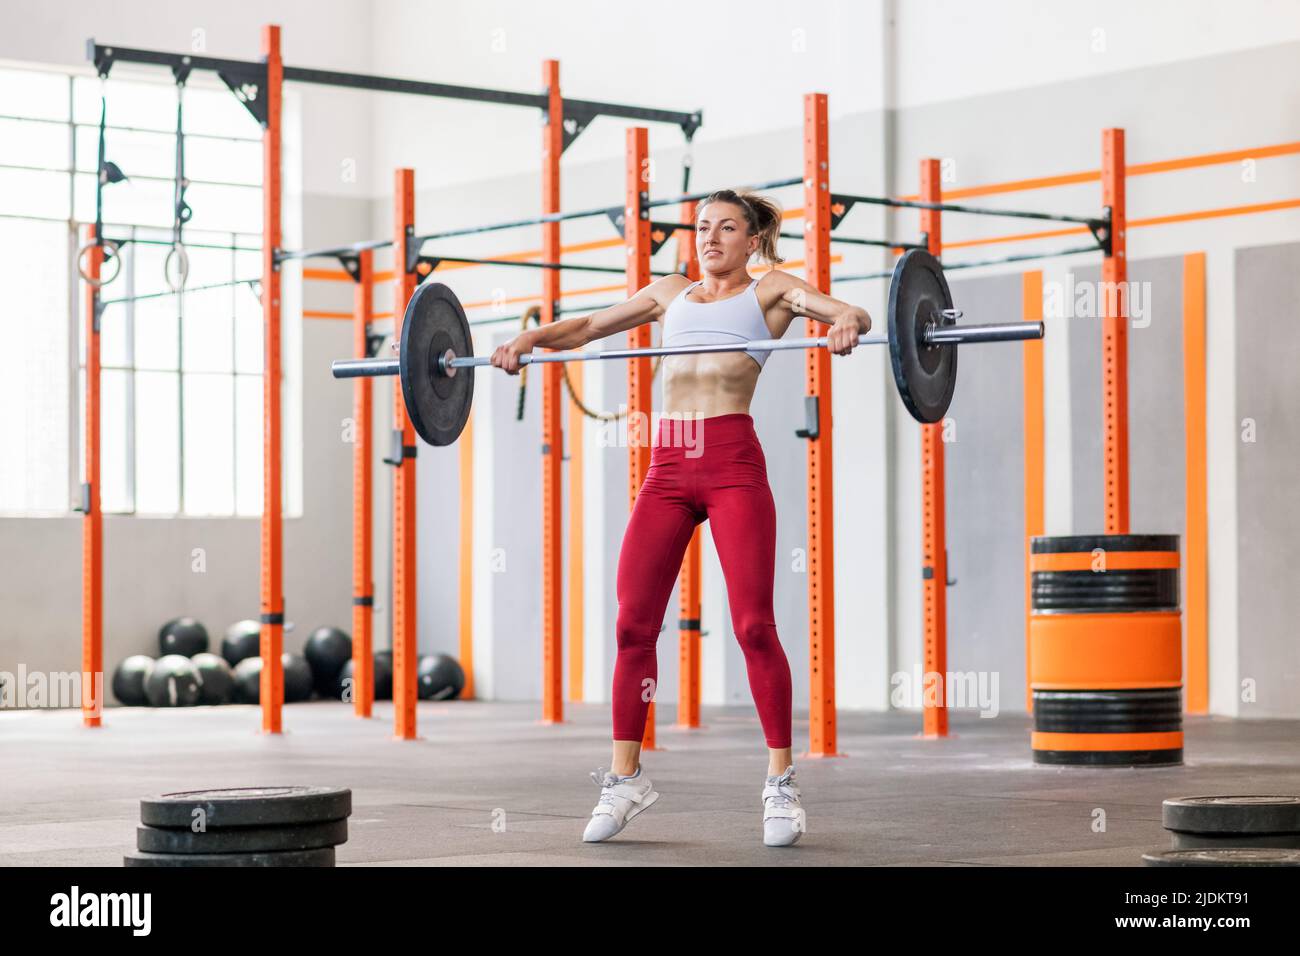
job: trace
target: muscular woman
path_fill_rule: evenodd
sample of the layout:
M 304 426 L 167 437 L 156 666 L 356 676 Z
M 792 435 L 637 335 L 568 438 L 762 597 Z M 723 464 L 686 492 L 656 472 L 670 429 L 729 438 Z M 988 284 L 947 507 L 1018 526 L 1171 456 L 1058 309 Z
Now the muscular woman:
M 663 362 L 663 409 L 647 475 L 639 491 L 623 538 L 617 574 L 617 653 L 612 686 L 613 750 L 610 770 L 592 773 L 602 792 L 582 839 L 603 842 L 659 799 L 640 763 L 640 747 L 657 674 L 656 645 L 666 606 L 696 524 L 708 519 L 726 583 L 734 631 L 745 657 L 748 679 L 768 750 L 767 774 L 762 792 L 764 841 L 769 847 L 794 845 L 806 826 L 791 756 L 791 672 L 777 633 L 773 611 L 776 515 L 763 452 L 748 408 L 769 351 L 734 351 L 666 356 Z M 521 356 L 535 348 L 568 349 L 651 322 L 661 322 L 664 346 L 743 342 L 782 337 L 796 317 L 806 316 L 829 325 L 828 346 L 834 354 L 849 354 L 872 323 L 866 311 L 827 296 L 799 278 L 775 268 L 752 280 L 747 266 L 755 257 L 774 266 L 783 261 L 775 252 L 783 214 L 774 202 L 758 195 L 722 190 L 712 194 L 697 208 L 696 239 L 702 277 L 697 283 L 676 274 L 659 278 L 622 303 L 584 317 L 568 319 L 523 333 L 494 350 L 491 363 L 514 375 Z

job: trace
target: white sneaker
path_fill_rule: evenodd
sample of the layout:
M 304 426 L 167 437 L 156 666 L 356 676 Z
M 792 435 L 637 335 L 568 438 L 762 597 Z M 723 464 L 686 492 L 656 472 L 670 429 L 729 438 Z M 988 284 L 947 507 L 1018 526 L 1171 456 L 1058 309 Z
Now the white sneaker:
M 611 772 L 596 771 L 590 775 L 602 789 L 601 795 L 583 834 L 583 842 L 598 842 L 606 840 L 620 832 L 630 820 L 647 809 L 658 799 L 659 795 L 653 788 L 650 779 L 644 775 L 640 766 L 635 774 L 621 777 Z
M 767 776 L 762 794 L 764 813 L 764 844 L 768 846 L 789 846 L 796 843 L 806 828 L 806 818 L 800 803 L 800 791 L 791 765 L 779 776 Z

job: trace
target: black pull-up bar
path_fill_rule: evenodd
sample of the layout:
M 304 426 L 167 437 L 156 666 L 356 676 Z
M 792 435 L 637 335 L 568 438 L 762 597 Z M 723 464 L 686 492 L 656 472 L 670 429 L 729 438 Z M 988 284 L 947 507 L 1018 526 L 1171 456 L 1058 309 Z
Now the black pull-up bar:
M 240 99 L 259 122 L 266 124 L 259 93 L 247 89 L 249 85 L 265 84 L 265 63 L 97 44 L 93 38 L 87 41 L 87 56 L 101 76 L 107 76 L 116 61 L 169 67 L 173 72 L 199 70 L 215 72 L 233 91 L 240 90 Z M 526 93 L 290 66 L 285 65 L 282 78 L 286 81 L 383 92 L 392 92 L 546 110 L 550 104 L 547 92 Z M 598 101 L 564 98 L 563 103 L 564 118 L 576 121 L 575 133 L 565 137 L 565 146 L 594 118 L 603 115 L 651 123 L 665 123 L 679 127 L 689 141 L 702 124 L 702 111 L 685 112 Z

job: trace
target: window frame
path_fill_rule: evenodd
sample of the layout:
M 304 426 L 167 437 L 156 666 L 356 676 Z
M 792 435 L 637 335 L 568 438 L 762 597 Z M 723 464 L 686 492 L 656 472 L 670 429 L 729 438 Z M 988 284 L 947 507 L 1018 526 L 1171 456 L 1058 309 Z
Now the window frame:
M 228 369 L 186 372 L 184 349 L 186 294 L 175 295 L 177 332 L 175 370 L 162 370 L 176 375 L 177 399 L 176 511 L 140 511 L 136 459 L 137 432 L 136 399 L 138 373 L 135 344 L 137 241 L 122 243 L 123 295 L 105 297 L 132 299 L 109 307 L 119 311 L 124 332 L 122 364 L 101 364 L 101 370 L 125 374 L 125 510 L 103 511 L 116 516 L 204 519 L 261 519 L 262 501 L 254 512 L 241 512 L 239 490 L 240 453 L 239 382 L 251 379 L 264 382 L 264 362 L 256 371 L 240 370 L 238 354 L 239 328 L 237 296 L 248 294 L 241 281 L 253 277 L 236 275 L 240 252 L 261 252 L 262 231 L 209 230 L 194 229 L 195 243 L 229 251 L 230 308 L 231 320 L 231 358 Z M 78 121 L 78 81 L 93 80 L 94 74 L 78 70 L 46 69 L 34 64 L 4 62 L 0 66 L 13 73 L 54 74 L 66 80 L 66 114 L 61 118 L 0 113 L 0 120 L 58 126 L 66 129 L 67 167 L 0 162 L 0 169 L 30 170 L 67 176 L 67 217 L 0 212 L 0 218 L 24 222 L 59 222 L 68 225 L 66 251 L 67 271 L 67 505 L 62 509 L 32 508 L 0 509 L 0 517 L 67 517 L 79 513 L 85 452 L 83 430 L 85 359 L 85 283 L 80 279 L 77 255 L 89 223 L 76 218 L 78 177 L 94 176 L 94 170 L 79 170 L 78 132 L 98 128 L 98 122 Z M 229 511 L 190 514 L 186 509 L 184 387 L 189 376 L 220 377 L 230 382 L 231 408 Z M 165 232 L 168 227 L 104 221 L 104 233 L 111 238 L 137 239 L 141 232 Z M 175 136 L 175 129 L 112 124 L 111 88 L 107 131 Z M 262 136 L 223 135 L 207 132 L 184 133 L 186 139 L 261 144 Z M 264 184 L 187 177 L 191 184 L 255 190 L 260 198 Z M 118 82 L 136 85 L 172 86 L 171 82 L 133 75 Z M 172 178 L 141 174 L 139 180 L 172 182 Z M 221 90 L 220 86 L 203 84 L 203 89 Z

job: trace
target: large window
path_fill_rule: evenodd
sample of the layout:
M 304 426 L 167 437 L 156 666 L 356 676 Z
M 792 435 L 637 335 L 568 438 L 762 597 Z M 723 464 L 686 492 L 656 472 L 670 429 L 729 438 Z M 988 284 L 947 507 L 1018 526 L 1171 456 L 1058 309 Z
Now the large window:
M 110 79 L 37 71 L 0 70 L 0 282 L 6 293 L 0 316 L 0 449 L 0 511 L 25 514 L 67 513 L 81 481 L 84 387 L 84 293 L 73 261 L 86 224 L 93 222 L 101 95 L 107 98 L 106 154 L 128 177 L 103 189 L 104 234 L 122 243 L 121 272 L 101 290 L 104 305 L 101 324 L 101 500 L 105 511 L 136 514 L 258 515 L 262 497 L 262 321 L 256 281 L 261 271 L 261 151 L 259 126 L 228 91 L 190 83 L 183 93 L 184 160 L 192 218 L 183 230 L 190 266 L 185 293 L 172 294 L 163 272 L 172 234 L 177 91 L 164 72 L 160 80 Z

